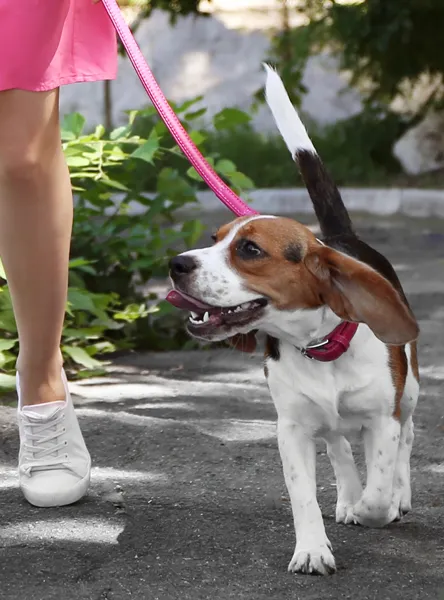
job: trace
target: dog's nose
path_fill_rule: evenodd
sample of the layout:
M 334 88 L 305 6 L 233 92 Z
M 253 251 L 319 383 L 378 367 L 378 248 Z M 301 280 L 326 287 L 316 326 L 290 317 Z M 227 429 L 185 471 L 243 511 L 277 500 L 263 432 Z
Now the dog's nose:
M 170 260 L 169 265 L 170 272 L 172 276 L 188 275 L 188 274 L 197 268 L 197 264 L 194 258 L 190 256 L 186 255 L 178 255 Z

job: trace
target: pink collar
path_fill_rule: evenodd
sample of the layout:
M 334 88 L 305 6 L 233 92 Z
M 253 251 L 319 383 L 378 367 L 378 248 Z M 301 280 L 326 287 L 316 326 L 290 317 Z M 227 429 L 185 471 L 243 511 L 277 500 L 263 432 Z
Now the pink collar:
M 319 341 L 310 344 L 304 348 L 298 348 L 304 357 L 322 362 L 328 362 L 336 360 L 349 349 L 350 343 L 354 336 L 358 327 L 358 323 L 346 322 L 342 322 L 329 334 Z

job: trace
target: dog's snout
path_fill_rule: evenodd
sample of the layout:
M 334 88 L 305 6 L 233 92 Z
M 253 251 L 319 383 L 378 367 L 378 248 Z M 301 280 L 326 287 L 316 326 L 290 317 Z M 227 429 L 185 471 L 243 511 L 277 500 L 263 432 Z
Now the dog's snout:
M 178 255 L 170 260 L 169 266 L 171 275 L 176 276 L 186 275 L 190 273 L 197 268 L 197 263 L 195 259 L 191 256 L 185 255 Z

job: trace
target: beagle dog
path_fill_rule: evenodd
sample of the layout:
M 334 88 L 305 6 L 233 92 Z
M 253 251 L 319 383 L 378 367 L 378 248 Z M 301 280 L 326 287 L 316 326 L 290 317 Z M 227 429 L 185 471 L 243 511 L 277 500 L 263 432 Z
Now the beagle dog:
M 322 240 L 318 239 L 307 227 L 291 219 L 265 215 L 242 217 L 220 228 L 211 247 L 185 252 L 170 261 L 170 276 L 174 287 L 167 299 L 178 308 L 189 310 L 188 330 L 192 336 L 207 341 L 229 340 L 251 351 L 255 346 L 255 331 L 266 333 L 265 374 L 276 409 L 278 444 L 293 514 L 296 537 L 295 549 L 288 568 L 292 572 L 325 575 L 335 572 L 335 561 L 316 497 L 316 438 L 324 439 L 337 483 L 336 523 L 381 527 L 399 518 L 411 509 L 410 458 L 413 440 L 413 415 L 419 391 L 416 341 L 419 329 L 395 272 L 388 260 L 356 235 L 338 189 L 328 174 L 292 104 L 277 73 L 267 66 L 266 98 L 280 132 L 303 177 L 321 228 Z M 363 490 L 347 436 L 354 431 L 363 433 L 366 463 L 366 482 Z

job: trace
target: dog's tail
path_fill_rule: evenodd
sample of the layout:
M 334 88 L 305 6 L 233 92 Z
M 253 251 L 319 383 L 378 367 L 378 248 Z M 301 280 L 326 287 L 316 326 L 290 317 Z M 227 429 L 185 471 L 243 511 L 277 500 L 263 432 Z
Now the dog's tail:
M 323 235 L 329 237 L 344 234 L 353 234 L 353 229 L 349 215 L 341 197 L 339 190 L 324 166 L 311 141 L 304 126 L 290 100 L 282 81 L 277 73 L 269 65 L 264 65 L 267 75 L 265 90 L 266 98 L 278 128 L 293 158 L 298 165 L 314 207 Z

